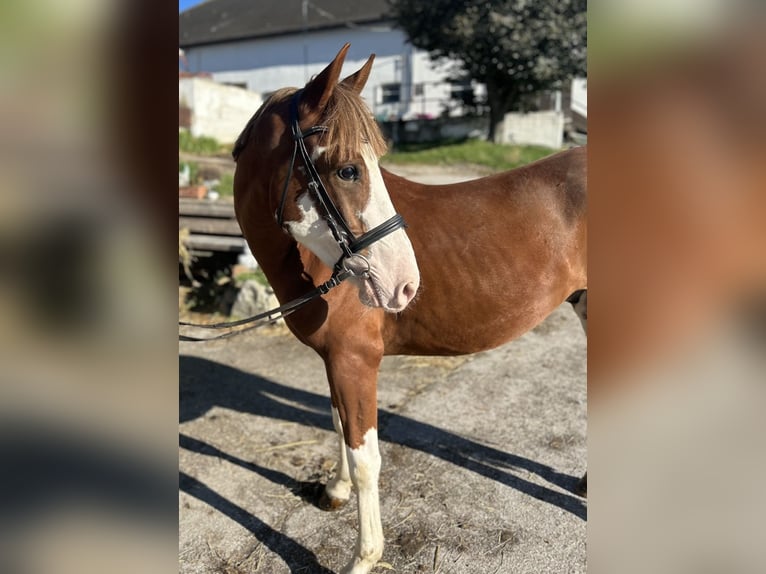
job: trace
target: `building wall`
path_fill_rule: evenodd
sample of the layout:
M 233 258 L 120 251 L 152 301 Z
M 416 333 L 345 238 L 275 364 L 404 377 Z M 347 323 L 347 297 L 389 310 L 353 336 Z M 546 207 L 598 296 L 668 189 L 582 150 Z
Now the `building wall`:
M 263 102 L 259 94 L 240 88 L 219 84 L 210 79 L 189 77 L 179 79 L 179 107 L 191 109 L 190 128 L 192 135 L 213 137 L 223 143 L 230 143 L 234 142 L 247 122 Z
M 292 35 L 241 41 L 214 45 L 184 48 L 190 73 L 209 72 L 217 82 L 241 85 L 265 97 L 277 89 L 289 86 L 301 87 L 328 64 L 347 41 L 351 44 L 342 72 L 344 76 L 353 73 L 365 63 L 370 54 L 375 53 L 376 57 L 370 78 L 362 94 L 378 119 L 406 118 L 421 116 L 439 116 L 444 106 L 437 100 L 449 94 L 449 85 L 443 83 L 446 71 L 433 67 L 426 52 L 415 50 L 407 41 L 402 31 L 393 28 L 390 24 L 381 23 L 376 25 L 311 32 L 304 35 Z M 385 86 L 389 84 L 401 84 L 400 101 L 395 103 L 384 103 Z M 427 98 L 413 96 L 413 86 L 418 83 L 425 84 Z
M 347 41 L 351 44 L 342 72 L 343 76 L 353 73 L 363 65 L 371 53 L 377 54 L 369 81 L 362 94 L 379 122 L 461 116 L 467 112 L 452 95 L 452 85 L 446 81 L 455 68 L 454 63 L 435 65 L 426 52 L 412 48 L 402 31 L 385 22 L 374 25 L 351 27 L 204 46 L 184 48 L 190 72 L 209 72 L 217 82 L 242 86 L 265 99 L 273 91 L 288 86 L 301 87 L 328 64 Z M 510 122 L 504 141 L 542 140 L 554 143 L 559 140 L 547 134 L 558 129 L 560 121 L 557 115 L 548 114 L 545 119 L 519 116 Z M 587 95 L 585 79 L 573 81 L 571 93 L 572 109 L 587 118 Z M 400 84 L 399 102 L 386 102 L 387 86 Z M 485 86 L 472 82 L 477 99 L 486 94 Z

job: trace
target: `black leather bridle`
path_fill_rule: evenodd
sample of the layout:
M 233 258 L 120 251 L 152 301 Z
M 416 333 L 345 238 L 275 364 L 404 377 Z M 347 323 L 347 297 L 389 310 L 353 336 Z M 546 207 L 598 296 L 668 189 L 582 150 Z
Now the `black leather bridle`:
M 293 174 L 296 157 L 299 153 L 305 166 L 309 190 L 320 206 L 330 230 L 342 253 L 334 268 L 335 272 L 347 269 L 345 263 L 356 256 L 367 261 L 359 252 L 398 229 L 407 227 L 403 217 L 397 213 L 379 225 L 357 237 L 351 230 L 348 224 L 328 193 L 306 147 L 305 138 L 328 131 L 327 126 L 314 126 L 302 131 L 299 122 L 299 103 L 303 90 L 298 90 L 291 100 L 290 122 L 294 143 L 293 152 L 276 215 L 277 224 L 284 227 L 284 210 L 290 181 Z
M 304 162 L 308 179 L 308 188 L 324 212 L 324 217 L 333 236 L 342 251 L 342 255 L 335 265 L 330 279 L 302 296 L 276 308 L 239 321 L 210 324 L 199 324 L 179 321 L 179 326 L 206 329 L 228 329 L 248 325 L 242 329 L 227 332 L 216 336 L 203 338 L 179 334 L 179 340 L 197 342 L 214 340 L 234 336 L 266 324 L 272 323 L 293 313 L 313 300 L 327 293 L 351 276 L 367 277 L 369 270 L 369 263 L 361 251 L 398 229 L 407 227 L 403 217 L 398 213 L 379 225 L 357 237 L 351 230 L 345 219 L 329 195 L 321 180 L 304 142 L 305 137 L 328 131 L 327 126 L 313 126 L 302 132 L 299 125 L 299 103 L 302 90 L 298 90 L 291 100 L 291 130 L 295 144 L 278 209 L 275 215 L 278 224 L 284 227 L 284 211 L 289 185 L 294 169 L 296 158 L 299 152 Z M 363 270 L 349 268 L 345 263 L 354 258 L 361 259 L 366 266 Z

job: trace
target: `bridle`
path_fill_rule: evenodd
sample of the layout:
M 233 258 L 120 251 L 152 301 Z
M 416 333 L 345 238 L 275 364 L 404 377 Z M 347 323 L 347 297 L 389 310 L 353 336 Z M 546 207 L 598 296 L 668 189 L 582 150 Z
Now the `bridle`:
M 198 324 L 179 321 L 179 326 L 187 326 L 208 329 L 221 329 L 249 325 L 248 327 L 209 338 L 200 338 L 179 334 L 179 340 L 196 342 L 226 338 L 274 322 L 291 314 L 316 298 L 325 294 L 345 280 L 353 276 L 367 278 L 370 270 L 369 262 L 361 251 L 395 231 L 407 227 L 403 217 L 397 213 L 387 220 L 357 237 L 354 233 L 328 193 L 309 154 L 304 139 L 310 136 L 328 131 L 327 126 L 313 126 L 302 132 L 299 123 L 299 102 L 303 90 L 298 90 L 291 99 L 290 122 L 294 143 L 294 147 L 275 218 L 280 227 L 284 227 L 284 212 L 289 186 L 294 170 L 296 157 L 300 152 L 308 179 L 308 188 L 321 207 L 328 226 L 343 254 L 335 264 L 331 278 L 304 295 L 279 307 L 239 321 L 210 324 Z M 346 263 L 355 258 L 359 259 L 366 265 L 361 270 L 348 267 Z
M 361 273 L 352 271 L 346 266 L 346 262 L 354 258 L 361 258 L 365 263 L 369 272 L 369 263 L 360 252 L 389 234 L 401 228 L 406 228 L 406 224 L 402 216 L 397 213 L 379 225 L 357 237 L 351 230 L 348 224 L 328 193 L 321 179 L 305 144 L 305 138 L 328 131 L 326 126 L 313 126 L 302 132 L 299 121 L 299 103 L 303 90 L 298 90 L 290 101 L 290 124 L 294 142 L 294 148 L 282 192 L 278 209 L 275 215 L 277 223 L 282 227 L 284 226 L 284 210 L 290 181 L 293 174 L 296 157 L 299 153 L 305 166 L 309 191 L 319 204 L 324 214 L 324 218 L 335 240 L 343 253 L 334 266 L 334 271 L 337 273 L 345 269 L 350 271 L 354 275 L 366 276 L 366 271 Z

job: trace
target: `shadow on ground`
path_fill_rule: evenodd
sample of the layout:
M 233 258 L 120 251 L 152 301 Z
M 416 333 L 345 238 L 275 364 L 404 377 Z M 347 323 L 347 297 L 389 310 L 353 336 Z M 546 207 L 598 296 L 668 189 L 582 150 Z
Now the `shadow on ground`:
M 333 574 L 332 571 L 320 565 L 315 554 L 291 538 L 275 530 L 242 508 L 225 498 L 203 483 L 183 472 L 179 472 L 179 489 L 216 509 L 224 515 L 237 522 L 252 533 L 261 543 L 283 559 L 292 572 L 310 572 L 320 574 Z M 185 439 L 182 434 L 182 446 Z M 284 474 L 279 480 L 285 480 Z M 274 479 L 267 474 L 263 475 Z
M 179 359 L 179 413 L 181 423 L 198 418 L 215 406 L 264 417 L 317 427 L 333 432 L 328 397 L 294 388 L 206 359 L 182 355 Z M 520 456 L 503 452 L 431 425 L 380 408 L 379 413 L 379 439 L 424 452 L 471 471 L 571 513 L 582 520 L 586 519 L 587 509 L 583 499 L 533 483 L 517 475 L 513 471 L 525 471 L 535 474 L 551 484 L 571 492 L 576 488 L 579 478 L 558 472 L 548 466 Z M 180 447 L 199 453 L 214 455 L 247 468 L 276 483 L 289 488 L 306 499 L 311 499 L 320 489 L 293 480 L 285 474 L 244 461 L 196 439 L 181 435 Z M 240 521 L 248 518 L 238 518 L 243 511 L 202 484 L 188 493 L 207 502 L 252 530 L 252 526 Z M 180 486 L 197 483 L 195 479 L 186 477 Z M 303 547 L 298 554 L 310 552 Z M 281 536 L 273 532 L 266 537 Z

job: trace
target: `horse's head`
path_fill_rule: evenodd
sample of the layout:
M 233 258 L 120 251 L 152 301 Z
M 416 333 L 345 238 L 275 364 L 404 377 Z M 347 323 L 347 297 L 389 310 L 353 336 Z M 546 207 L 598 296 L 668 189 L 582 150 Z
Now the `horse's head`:
M 235 157 L 249 141 L 258 146 L 259 164 L 270 167 L 271 174 L 268 178 L 268 205 L 276 220 L 293 239 L 307 248 L 331 269 L 351 271 L 363 304 L 393 312 L 402 311 L 414 297 L 419 284 L 419 274 L 412 246 L 404 230 L 403 220 L 396 213 L 379 168 L 378 159 L 386 150 L 385 140 L 360 95 L 369 75 L 374 56 L 357 72 L 339 82 L 342 65 L 349 47 L 347 43 L 330 64 L 301 90 L 280 90 L 267 101 L 248 126 L 235 147 Z M 235 195 L 238 183 L 235 177 Z

